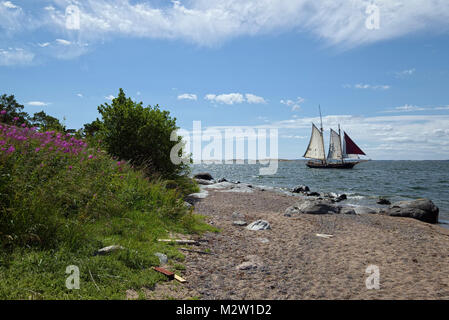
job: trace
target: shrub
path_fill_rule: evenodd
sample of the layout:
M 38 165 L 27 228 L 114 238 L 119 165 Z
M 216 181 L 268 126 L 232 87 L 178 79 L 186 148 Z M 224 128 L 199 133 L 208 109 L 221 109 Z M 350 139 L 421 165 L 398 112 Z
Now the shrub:
M 181 141 L 181 137 L 176 141 L 170 141 L 170 137 L 173 131 L 177 130 L 176 119 L 171 117 L 169 112 L 160 110 L 159 105 L 153 106 L 143 107 L 142 102 L 137 103 L 126 97 L 124 91 L 120 89 L 118 97 L 112 100 L 112 105 L 106 104 L 98 106 L 98 110 L 102 117 L 100 129 L 100 136 L 108 152 L 113 156 L 130 161 L 134 165 L 140 167 L 144 167 L 151 173 L 157 173 L 166 178 L 172 178 L 178 175 L 182 175 L 188 171 L 188 166 L 185 164 L 173 164 L 170 158 L 170 153 L 173 147 Z
M 166 189 L 162 181 L 145 179 L 141 172 L 132 169 L 126 161 L 116 161 L 100 150 L 91 148 L 82 140 L 53 131 L 39 132 L 32 128 L 0 124 L 0 244 L 10 246 L 37 245 L 43 247 L 56 247 L 58 243 L 70 241 L 73 245 L 84 240 L 82 229 L 84 223 L 121 215 L 128 210 L 138 210 L 144 212 L 157 212 L 158 218 L 168 223 L 180 220 L 187 211 L 183 206 L 178 191 Z

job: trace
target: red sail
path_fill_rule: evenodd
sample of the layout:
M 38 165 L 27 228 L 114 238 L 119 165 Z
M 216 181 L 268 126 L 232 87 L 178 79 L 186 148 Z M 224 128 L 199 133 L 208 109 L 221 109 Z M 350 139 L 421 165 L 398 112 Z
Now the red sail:
M 344 137 L 346 146 L 345 153 L 347 154 L 351 154 L 366 155 L 353 141 L 346 133 L 345 131 L 344 133 Z

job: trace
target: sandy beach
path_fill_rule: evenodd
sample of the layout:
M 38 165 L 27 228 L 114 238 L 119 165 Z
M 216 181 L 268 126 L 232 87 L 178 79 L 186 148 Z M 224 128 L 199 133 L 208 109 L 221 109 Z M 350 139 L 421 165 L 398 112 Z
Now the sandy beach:
M 170 297 L 180 299 L 196 298 L 205 299 L 418 299 L 449 299 L 449 230 L 410 218 L 392 217 L 374 214 L 347 215 L 343 214 L 329 214 L 319 215 L 303 214 L 290 217 L 283 216 L 285 209 L 297 202 L 299 198 L 270 191 L 234 192 L 209 188 L 207 197 L 195 203 L 195 212 L 206 216 L 209 223 L 219 228 L 222 232 L 205 234 L 201 239 L 208 240 L 190 249 L 201 251 L 209 251 L 213 254 L 184 252 L 186 256 L 184 276 L 189 282 L 183 284 L 168 282 L 148 291 L 148 299 L 160 299 Z M 270 223 L 272 229 L 255 231 L 233 224 L 234 220 L 245 220 L 248 224 L 262 218 Z M 365 270 L 371 264 L 379 267 L 380 289 L 367 289 L 365 281 L 370 275 Z M 322 238 L 316 234 L 330 234 L 333 238 Z M 234 212 L 241 213 L 241 219 L 233 217 Z

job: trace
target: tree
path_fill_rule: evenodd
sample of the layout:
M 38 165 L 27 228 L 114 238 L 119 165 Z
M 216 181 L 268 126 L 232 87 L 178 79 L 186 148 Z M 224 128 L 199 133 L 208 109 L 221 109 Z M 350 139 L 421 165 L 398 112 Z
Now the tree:
M 54 130 L 60 132 L 65 132 L 66 130 L 65 126 L 61 124 L 59 120 L 56 118 L 46 114 L 44 111 L 40 111 L 42 112 L 34 113 L 34 114 L 32 118 L 30 118 L 31 125 L 38 127 L 39 129 L 43 131 Z
M 184 173 L 189 168 L 185 163 L 173 164 L 170 158 L 170 153 L 173 147 L 182 141 L 180 136 L 177 141 L 170 141 L 171 133 L 179 128 L 176 125 L 176 118 L 171 118 L 169 111 L 162 111 L 158 105 L 145 107 L 141 103 L 134 102 L 131 98 L 127 98 L 122 88 L 120 89 L 117 98 L 113 99 L 111 105 L 106 103 L 99 106 L 98 110 L 102 117 L 102 122 L 100 126 L 100 134 L 107 151 L 112 155 L 122 159 L 130 161 L 133 165 L 146 167 L 160 174 L 164 177 L 172 177 Z
M 14 95 L 6 96 L 8 95 L 4 94 L 0 98 L 0 112 L 3 114 L 0 114 L 0 121 L 10 124 L 19 123 L 24 123 L 28 124 L 28 120 L 29 116 L 24 110 L 23 112 L 24 106 L 18 103 L 15 99 Z
M 84 124 L 83 132 L 84 136 L 89 137 L 94 137 L 99 132 L 101 128 L 102 123 L 97 117 L 97 119 L 93 121 L 90 123 Z

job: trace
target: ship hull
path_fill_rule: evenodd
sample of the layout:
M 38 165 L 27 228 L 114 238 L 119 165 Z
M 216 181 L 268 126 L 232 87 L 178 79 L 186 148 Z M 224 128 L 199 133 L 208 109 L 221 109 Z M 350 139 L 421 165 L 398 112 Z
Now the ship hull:
M 353 162 L 333 163 L 325 163 L 319 162 L 309 161 L 305 164 L 310 168 L 314 168 L 331 169 L 352 169 L 355 165 L 359 163 L 360 162 Z

